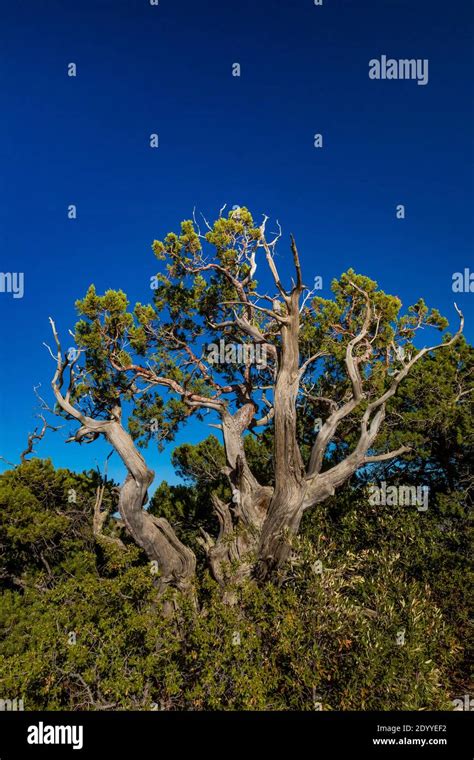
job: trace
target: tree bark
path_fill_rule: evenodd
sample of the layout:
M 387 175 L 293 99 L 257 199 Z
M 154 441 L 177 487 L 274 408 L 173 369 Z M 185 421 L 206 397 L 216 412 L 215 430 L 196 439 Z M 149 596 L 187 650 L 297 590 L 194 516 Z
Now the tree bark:
M 256 559 L 262 526 L 267 512 L 272 489 L 260 485 L 249 468 L 244 450 L 243 431 L 247 429 L 253 417 L 255 409 L 253 404 L 245 404 L 233 416 L 225 409 L 221 415 L 221 420 L 227 464 L 225 471 L 233 494 L 232 503 L 226 504 L 215 495 L 213 501 L 220 528 L 217 540 L 209 549 L 209 561 L 214 578 L 224 587 L 232 587 L 238 585 L 251 574 Z M 228 601 L 233 599 L 233 593 L 231 589 L 227 594 Z
M 171 584 L 184 591 L 189 591 L 195 572 L 196 563 L 194 554 L 190 549 L 180 542 L 172 528 L 166 519 L 153 516 L 144 509 L 147 499 L 147 491 L 154 478 L 154 472 L 148 468 L 144 459 L 137 450 L 130 436 L 120 423 L 113 421 L 108 424 L 104 432 L 106 438 L 117 452 L 127 468 L 128 474 L 121 488 L 118 507 L 125 525 L 137 544 L 143 549 L 151 561 L 156 561 L 160 572 L 159 582 L 163 588 Z
M 147 501 L 147 491 L 154 478 L 154 472 L 148 468 L 144 459 L 135 446 L 133 440 L 121 423 L 122 412 L 119 399 L 111 410 L 109 419 L 94 419 L 88 416 L 75 407 L 71 400 L 71 394 L 74 384 L 73 368 L 77 358 L 71 364 L 67 356 L 63 358 L 59 339 L 54 321 L 50 320 L 57 349 L 56 362 L 56 370 L 51 384 L 57 403 L 64 413 L 82 424 L 70 440 L 78 442 L 95 440 L 99 435 L 103 435 L 116 451 L 127 468 L 128 472 L 120 491 L 118 508 L 125 525 L 135 541 L 145 552 L 150 561 L 156 561 L 159 572 L 159 585 L 163 590 L 170 585 L 192 594 L 192 580 L 195 574 L 195 554 L 181 543 L 169 523 L 163 518 L 157 518 L 143 509 Z M 69 366 L 70 382 L 65 394 L 62 389 L 65 371 Z
M 262 581 L 277 570 L 288 558 L 291 551 L 291 539 L 298 531 L 302 515 L 303 494 L 305 489 L 304 468 L 297 439 L 297 424 L 296 403 L 299 390 L 300 373 L 299 338 L 299 290 L 295 289 L 286 301 L 288 314 L 287 319 L 281 327 L 281 346 L 278 356 L 278 362 L 274 393 L 274 440 L 275 486 L 266 518 L 262 526 L 256 571 L 257 578 Z

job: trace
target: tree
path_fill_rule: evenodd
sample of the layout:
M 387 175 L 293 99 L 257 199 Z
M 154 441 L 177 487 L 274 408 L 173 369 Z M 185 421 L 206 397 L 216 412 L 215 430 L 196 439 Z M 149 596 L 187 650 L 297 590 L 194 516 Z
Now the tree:
M 64 575 L 68 577 L 73 574 L 80 576 L 94 564 L 94 552 L 104 544 L 116 546 L 121 541 L 113 532 L 118 533 L 119 527 L 115 521 L 111 521 L 112 532 L 103 533 L 102 529 L 116 502 L 114 482 L 105 482 L 96 471 L 76 475 L 66 470 L 55 471 L 51 461 L 34 459 L 23 463 L 14 469 L 3 473 L 0 482 L 0 582 L 4 588 L 18 590 L 33 588 L 41 592 L 48 590 Z M 100 495 L 100 532 L 97 528 L 98 513 L 93 508 L 98 502 Z
M 211 464 L 216 476 L 225 475 L 229 489 L 228 501 L 215 491 L 210 496 L 221 528 L 216 539 L 204 530 L 203 539 L 214 578 L 227 589 L 252 574 L 260 583 L 276 575 L 288 559 L 304 513 L 327 500 L 357 472 L 368 466 L 414 456 L 409 442 L 390 450 L 384 443 L 384 429 L 396 430 L 394 409 L 399 387 L 419 361 L 453 345 L 463 330 L 463 316 L 457 333 L 420 350 L 414 345 L 417 332 L 425 326 L 444 331 L 448 321 L 421 299 L 400 316 L 401 301 L 377 288 L 377 283 L 350 270 L 332 283 L 334 300 L 321 299 L 305 284 L 295 239 L 290 237 L 294 277 L 285 287 L 275 260 L 280 231 L 269 240 L 266 232 L 267 216 L 257 228 L 248 209 L 240 208 L 218 218 L 212 226 L 204 219 L 204 235 L 196 218 L 182 222 L 180 234 L 172 233 L 153 243 L 153 251 L 164 268 L 152 281 L 154 304 L 137 304 L 132 311 L 123 291 L 108 291 L 100 297 L 92 285 L 77 306 L 81 318 L 75 329 L 76 351 L 64 353 L 53 321 L 56 369 L 52 385 L 59 413 L 81 424 L 71 439 L 84 444 L 104 435 L 129 470 L 119 496 L 119 511 L 129 532 L 151 560 L 158 562 L 162 587 L 171 585 L 191 592 L 196 563 L 194 552 L 180 540 L 167 519 L 143 508 L 154 476 L 140 451 L 157 433 L 160 446 L 192 415 L 201 421 L 212 412 L 223 438 L 225 461 Z M 271 429 L 273 444 L 271 483 L 260 481 L 249 462 L 247 439 Z M 260 294 L 256 274 L 262 269 L 265 291 Z M 315 431 L 314 419 L 322 422 Z

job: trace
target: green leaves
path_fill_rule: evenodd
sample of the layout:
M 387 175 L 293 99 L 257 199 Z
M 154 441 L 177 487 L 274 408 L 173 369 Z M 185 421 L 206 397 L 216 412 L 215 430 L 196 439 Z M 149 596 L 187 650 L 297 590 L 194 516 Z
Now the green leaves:
M 80 475 L 53 468 L 50 462 L 33 460 L 0 476 L 0 532 L 3 592 L 0 607 L 0 627 L 9 634 L 0 641 L 0 677 L 5 693 L 22 694 L 27 709 L 151 709 L 153 702 L 166 709 L 271 710 L 313 710 L 318 702 L 326 710 L 408 710 L 449 709 L 463 672 L 468 672 L 463 653 L 469 623 L 466 576 L 467 510 L 455 494 L 441 494 L 425 515 L 403 507 L 370 507 L 361 488 L 349 487 L 305 517 L 302 536 L 295 541 L 293 561 L 279 584 L 267 583 L 263 589 L 247 582 L 239 591 L 236 606 L 223 604 L 221 589 L 209 578 L 200 560 L 198 580 L 199 615 L 188 599 L 178 597 L 178 612 L 171 620 L 163 617 L 150 565 L 136 547 L 110 548 L 94 542 L 91 531 L 91 514 L 98 480 L 94 473 Z M 151 511 L 174 521 L 179 535 L 195 543 L 199 526 L 214 534 L 206 479 L 223 458 L 219 441 L 212 436 L 197 448 L 186 445 L 175 450 L 175 463 L 192 479 L 193 487 L 160 485 L 150 502 Z M 113 510 L 112 488 L 106 490 L 105 505 Z M 105 530 L 111 536 L 121 529 L 110 520 Z M 76 493 L 76 501 L 68 501 L 71 487 Z M 396 643 L 402 630 L 405 644 Z

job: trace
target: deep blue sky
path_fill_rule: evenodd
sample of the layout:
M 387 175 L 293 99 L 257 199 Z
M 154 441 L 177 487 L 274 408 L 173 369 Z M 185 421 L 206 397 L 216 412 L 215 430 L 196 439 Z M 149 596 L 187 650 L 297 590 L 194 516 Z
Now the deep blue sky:
M 309 0 L 243 0 L 235 1 L 160 0 L 159 7 L 151 7 L 148 0 L 1 0 L 0 6 L 0 188 L 1 272 L 25 272 L 25 294 L 22 300 L 0 292 L 0 454 L 15 462 L 35 421 L 36 403 L 32 388 L 39 381 L 47 399 L 53 364 L 41 342 L 50 340 L 48 317 L 53 315 L 63 336 L 75 322 L 74 303 L 93 281 L 99 290 L 122 287 L 133 301 L 149 299 L 149 278 L 157 269 L 149 244 L 190 216 L 194 206 L 212 218 L 224 203 L 247 205 L 258 219 L 263 212 L 281 221 L 284 234 L 295 233 L 307 275 L 322 275 L 328 296 L 330 280 L 352 265 L 408 304 L 421 296 L 454 320 L 451 273 L 473 266 L 473 169 L 472 58 L 473 4 L 467 0 L 325 0 L 321 8 Z M 88 446 L 63 445 L 70 426 L 61 434 L 51 434 L 37 447 L 40 456 L 51 456 L 57 465 L 79 470 L 99 463 L 108 449 L 98 443 Z M 383 54 L 395 58 L 428 58 L 430 79 L 426 87 L 411 81 L 370 81 L 368 61 Z M 454 296 L 466 314 L 468 339 L 474 336 L 474 293 Z M 149 452 L 149 462 L 157 471 L 157 481 L 172 476 L 168 456 Z M 208 434 L 202 428 L 181 434 L 179 441 Z M 405 203 L 407 219 L 395 220 L 395 206 Z M 148 147 L 151 132 L 160 134 L 159 150 Z M 68 204 L 77 204 L 78 220 L 67 220 Z M 324 149 L 312 147 L 316 131 L 324 135 Z M 66 76 L 69 62 L 77 63 L 78 77 Z M 241 78 L 231 77 L 232 63 L 241 63 Z M 119 478 L 123 471 L 117 460 L 110 469 Z

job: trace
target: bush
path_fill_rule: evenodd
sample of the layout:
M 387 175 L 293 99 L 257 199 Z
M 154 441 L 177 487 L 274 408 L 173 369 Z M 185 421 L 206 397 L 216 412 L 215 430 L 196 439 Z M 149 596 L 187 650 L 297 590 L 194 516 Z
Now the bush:
M 134 546 L 95 542 L 90 529 L 90 505 L 94 491 L 89 476 L 76 476 L 35 460 L 0 477 L 1 537 L 4 549 L 3 592 L 0 608 L 0 626 L 5 635 L 0 643 L 0 679 L 3 698 L 23 697 L 26 710 L 130 709 L 201 710 L 417 710 L 452 709 L 453 685 L 464 671 L 462 632 L 463 608 L 456 614 L 451 601 L 439 602 L 446 590 L 464 605 L 461 589 L 465 584 L 458 571 L 463 560 L 454 553 L 463 535 L 459 525 L 440 533 L 440 520 L 408 510 L 367 506 L 361 490 L 346 491 L 305 520 L 301 537 L 295 541 L 293 559 L 278 583 L 260 587 L 249 581 L 239 591 L 236 605 L 223 604 L 221 591 L 204 570 L 200 572 L 197 591 L 199 610 L 186 598 L 173 596 L 174 614 L 167 618 L 148 561 Z M 439 576 L 433 572 L 443 542 L 451 542 L 451 554 L 446 555 Z M 79 492 L 73 510 L 64 497 L 73 480 Z M 34 525 L 30 530 L 27 517 L 35 509 Z M 40 558 L 47 557 L 49 572 Z M 118 532 L 116 524 L 106 530 Z

